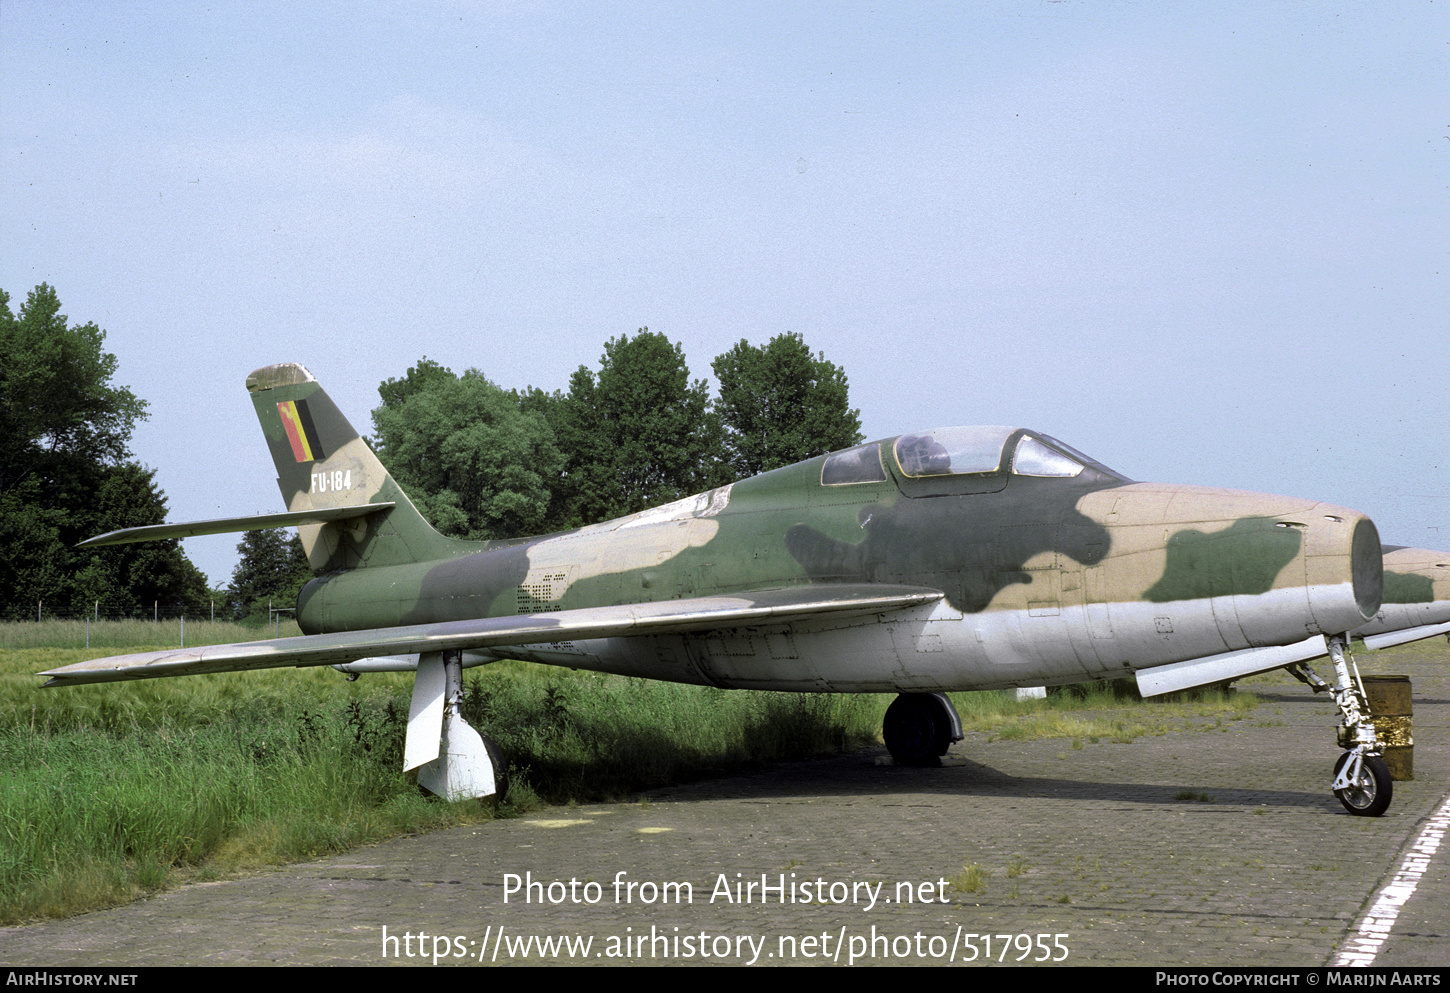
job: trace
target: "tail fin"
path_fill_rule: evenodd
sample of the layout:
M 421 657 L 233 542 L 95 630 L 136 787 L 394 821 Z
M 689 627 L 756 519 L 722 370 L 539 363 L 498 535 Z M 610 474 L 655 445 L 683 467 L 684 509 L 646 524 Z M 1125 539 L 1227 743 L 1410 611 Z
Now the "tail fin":
M 330 523 L 301 525 L 298 530 L 314 574 L 373 566 L 396 565 L 450 556 L 458 551 L 458 544 L 432 528 L 306 368 L 293 362 L 260 368 L 248 376 L 246 382 L 278 473 L 278 483 L 289 511 L 300 512 L 369 503 L 394 502 L 392 509 L 364 517 Z

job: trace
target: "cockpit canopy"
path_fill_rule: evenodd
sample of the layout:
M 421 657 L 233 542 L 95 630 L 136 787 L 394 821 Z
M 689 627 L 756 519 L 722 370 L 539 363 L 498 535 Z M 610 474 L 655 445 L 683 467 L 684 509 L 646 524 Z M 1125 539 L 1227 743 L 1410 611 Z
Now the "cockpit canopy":
M 1089 469 L 1117 479 L 1127 478 L 1050 436 L 1014 427 L 996 425 L 940 428 L 865 445 L 828 455 L 822 470 L 822 483 L 828 485 L 885 481 L 886 475 L 883 459 L 891 458 L 907 480 L 946 479 L 954 477 L 998 477 L 1005 486 L 1006 475 L 1072 478 Z

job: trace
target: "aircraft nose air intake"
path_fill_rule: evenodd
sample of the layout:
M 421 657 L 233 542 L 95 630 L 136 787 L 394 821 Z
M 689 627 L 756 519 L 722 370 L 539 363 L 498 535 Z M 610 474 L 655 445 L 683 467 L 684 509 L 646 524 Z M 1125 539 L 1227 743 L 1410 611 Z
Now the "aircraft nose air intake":
M 1308 527 L 1306 567 L 1312 612 L 1319 630 L 1328 635 L 1352 630 L 1374 617 L 1380 608 L 1383 589 L 1383 559 L 1378 530 L 1371 519 L 1359 513 L 1323 504 L 1315 508 Z
M 1351 555 L 1353 579 L 1353 589 L 1356 602 L 1365 620 L 1373 618 L 1382 605 L 1383 585 L 1383 555 L 1381 541 L 1376 527 L 1370 518 L 1360 518 L 1354 529 Z

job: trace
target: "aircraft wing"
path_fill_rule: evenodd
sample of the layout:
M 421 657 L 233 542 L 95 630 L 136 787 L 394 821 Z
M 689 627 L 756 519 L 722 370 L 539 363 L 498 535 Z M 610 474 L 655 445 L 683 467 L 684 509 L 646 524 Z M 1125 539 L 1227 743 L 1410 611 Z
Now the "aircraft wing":
M 1364 643 L 1369 650 L 1377 650 L 1421 640 L 1441 634 L 1450 635 L 1450 621 L 1436 624 L 1417 625 L 1392 631 L 1385 631 L 1377 634 L 1371 633 L 1363 633 Z
M 605 638 L 704 631 L 894 610 L 931 603 L 944 597 L 944 592 L 932 588 L 867 584 L 825 584 L 813 586 L 533 614 L 495 617 L 316 635 L 275 640 L 162 651 L 96 659 L 39 673 L 50 678 L 46 687 L 277 667 L 332 665 L 369 657 Z
M 322 524 L 359 517 L 388 510 L 396 505 L 392 502 L 378 502 L 369 504 L 273 514 L 156 525 L 122 529 L 90 538 L 77 544 L 77 548 L 86 548 L 131 543 L 313 524 Z
M 1327 654 L 1328 650 L 1324 635 L 1317 635 L 1296 644 L 1246 649 L 1139 670 L 1135 674 L 1141 696 L 1148 697 L 1186 690 L 1247 677 L 1315 658 Z

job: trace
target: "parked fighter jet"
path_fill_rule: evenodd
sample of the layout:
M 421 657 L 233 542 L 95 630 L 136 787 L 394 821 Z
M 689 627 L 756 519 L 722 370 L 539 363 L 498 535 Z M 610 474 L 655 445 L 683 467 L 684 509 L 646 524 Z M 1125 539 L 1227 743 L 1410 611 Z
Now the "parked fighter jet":
M 456 798 L 496 792 L 501 758 L 457 713 L 462 667 L 507 658 L 726 688 L 899 693 L 886 715 L 882 736 L 898 763 L 932 763 L 963 735 L 945 691 L 1069 683 L 1136 673 L 1145 693 L 1168 692 L 1287 666 L 1326 689 L 1303 661 L 1329 652 L 1335 664 L 1333 693 L 1345 726 L 1333 789 L 1352 814 L 1380 814 L 1392 791 L 1345 635 L 1377 619 L 1385 576 L 1375 524 L 1361 513 L 1315 501 L 1200 487 L 1137 483 L 1045 434 L 1011 427 L 946 428 L 878 441 L 812 459 L 621 519 L 537 538 L 481 542 L 449 539 L 434 532 L 305 368 L 285 363 L 256 370 L 246 381 L 276 465 L 287 514 L 139 528 L 90 539 L 89 545 L 297 525 L 315 575 L 299 596 L 297 615 L 304 637 L 98 659 L 42 673 L 57 685 L 283 666 L 334 665 L 341 670 L 416 669 L 405 763 L 431 791 Z

